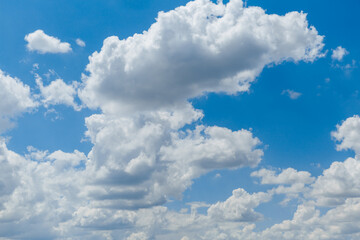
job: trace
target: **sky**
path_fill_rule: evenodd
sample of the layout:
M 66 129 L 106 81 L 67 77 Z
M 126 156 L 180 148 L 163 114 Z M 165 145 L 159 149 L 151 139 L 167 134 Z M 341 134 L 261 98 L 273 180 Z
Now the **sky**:
M 360 239 L 360 97 L 359 46 L 360 34 L 358 30 L 360 2 L 352 0 L 336 1 L 234 0 L 224 1 L 114 0 L 0 1 L 0 239 L 85 239 L 166 240 L 307 239 Z

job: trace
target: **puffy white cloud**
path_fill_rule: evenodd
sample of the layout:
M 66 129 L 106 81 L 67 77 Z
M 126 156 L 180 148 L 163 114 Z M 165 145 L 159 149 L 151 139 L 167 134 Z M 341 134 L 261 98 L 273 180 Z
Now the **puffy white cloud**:
M 344 204 L 337 207 L 329 210 L 321 219 L 321 223 L 324 229 L 323 234 L 329 239 L 359 239 L 360 235 L 360 198 L 352 198 L 346 200 Z
M 158 207 L 136 211 L 128 211 L 118 210 L 114 211 L 102 209 L 93 209 L 81 210 L 87 215 L 82 218 L 83 227 L 91 227 L 89 220 L 92 221 L 93 226 L 100 226 L 101 232 L 108 230 L 116 231 L 114 227 L 119 226 L 130 230 L 127 238 L 140 237 L 147 239 L 202 239 L 206 240 L 221 239 L 239 240 L 242 239 L 292 239 L 298 240 L 305 239 L 334 239 L 338 240 L 343 239 L 357 239 L 360 235 L 359 223 L 360 203 L 359 198 L 355 199 L 348 199 L 344 204 L 331 209 L 324 214 L 320 214 L 320 211 L 313 202 L 304 202 L 298 206 L 292 218 L 273 225 L 262 231 L 255 231 L 254 218 L 247 218 L 249 222 L 233 221 L 233 218 L 226 219 L 218 216 L 210 215 L 210 209 L 215 209 L 220 212 L 223 217 L 226 212 L 228 217 L 234 216 L 242 210 L 248 211 L 259 202 L 267 202 L 272 194 L 259 192 L 260 193 L 249 194 L 238 188 L 235 194 L 223 202 L 221 202 L 208 206 L 208 214 L 194 213 L 181 213 L 170 210 L 164 207 Z M 112 234 L 115 239 L 121 237 L 125 239 L 123 230 L 122 232 L 117 232 L 118 235 Z M 253 204 L 247 208 L 241 208 L 248 203 Z M 251 201 L 247 202 L 250 198 L 254 198 L 254 205 Z M 238 197 L 233 197 L 236 195 L 242 195 Z M 104 225 L 106 223 L 111 225 Z
M 84 193 L 93 198 L 103 207 L 132 208 L 147 207 L 163 203 L 170 197 L 181 197 L 181 193 L 191 185 L 193 179 L 215 169 L 244 167 L 257 165 L 260 161 L 263 154 L 262 150 L 257 148 L 261 141 L 252 136 L 251 132 L 244 130 L 234 132 L 226 128 L 197 126 L 195 130 L 179 131 L 186 123 L 190 123 L 202 116 L 188 104 L 187 107 L 174 113 L 159 112 L 148 115 L 142 115 L 135 118 L 114 118 L 104 115 L 94 115 L 86 119 L 86 124 L 89 129 L 87 133 L 94 145 L 89 155 L 89 161 L 87 165 L 87 174 L 92 176 Z M 190 116 L 188 122 L 178 123 L 180 119 L 185 119 L 182 115 Z
M 355 159 L 348 159 L 342 164 L 348 169 L 336 169 L 343 163 L 335 163 L 320 176 L 314 185 L 314 189 L 348 189 L 346 193 L 329 193 L 331 197 L 348 196 L 334 208 L 321 215 L 314 202 L 309 201 L 299 205 L 292 219 L 274 225 L 262 231 L 254 231 L 255 226 L 252 222 L 260 219 L 261 215 L 254 210 L 258 206 L 271 200 L 274 191 L 262 192 L 250 194 L 242 189 L 236 189 L 227 200 L 210 205 L 198 203 L 191 204 L 191 211 L 174 212 L 164 207 L 157 207 L 135 210 L 108 209 L 98 205 L 93 196 L 87 197 L 78 193 L 88 184 L 87 179 L 93 175 L 87 175 L 85 171 L 91 171 L 88 159 L 81 152 L 66 153 L 58 151 L 33 155 L 37 160 L 26 159 L 7 149 L 3 141 L 0 148 L 0 161 L 2 173 L 0 177 L 0 218 L 7 221 L 0 229 L 1 236 L 23 239 L 45 237 L 51 238 L 96 239 L 179 239 L 185 236 L 189 239 L 240 239 L 353 239 L 359 238 L 360 208 L 359 198 L 355 195 L 357 176 L 352 174 L 358 171 L 358 164 Z M 268 178 L 263 178 L 263 183 L 284 184 L 311 183 L 312 179 L 308 173 L 291 169 L 286 169 L 277 174 L 270 170 L 258 171 L 254 174 L 260 177 L 269 174 Z M 356 183 L 338 187 L 336 181 L 341 181 L 346 178 Z M 197 213 L 197 207 L 208 208 L 207 214 Z M 86 161 L 86 168 L 76 168 L 80 161 Z M 28 228 L 30 222 L 39 224 L 34 228 Z M 29 146 L 30 153 L 41 152 Z M 115 198 L 124 198 L 113 191 Z M 21 227 L 19 231 L 11 231 L 17 227 Z M 92 137 L 101 137 L 101 133 Z
M 37 75 L 36 82 L 40 90 L 40 94 L 42 99 L 43 104 L 47 107 L 50 105 L 55 105 L 62 104 L 73 107 L 76 111 L 77 111 L 81 110 L 81 106 L 80 106 L 75 102 L 75 98 L 77 94 L 78 82 L 72 82 L 72 84 L 67 84 L 61 79 L 57 79 L 53 81 L 48 85 L 44 87 L 42 79 L 38 76 Z
M 193 131 L 187 131 L 188 135 L 186 137 L 176 134 L 173 135 L 173 145 L 161 147 L 162 159 L 170 160 L 179 163 L 190 162 L 197 167 L 205 170 L 209 169 L 236 168 L 246 166 L 256 166 L 260 161 L 264 151 L 255 148 L 260 144 L 259 139 L 253 138 L 252 133 L 246 130 L 242 130 L 234 132 L 226 128 L 197 126 L 197 128 Z
M 64 169 L 68 169 L 73 168 L 79 166 L 82 162 L 87 160 L 87 158 L 85 154 L 76 150 L 75 149 L 73 153 L 66 153 L 60 150 L 58 150 L 48 155 L 47 158 L 48 159 L 53 162 L 53 167 L 64 170 Z
M 338 48 L 332 50 L 332 53 L 331 58 L 334 60 L 341 61 L 345 55 L 348 55 L 349 53 L 346 49 L 340 46 L 336 47 Z
M 116 211 L 107 209 L 99 208 L 94 208 L 90 206 L 80 206 L 73 214 L 73 218 L 71 220 L 72 227 L 78 227 L 91 229 L 104 230 L 115 230 L 121 228 L 132 227 L 135 223 L 137 217 L 136 212 L 132 211 Z
M 245 190 L 240 188 L 233 191 L 232 196 L 224 202 L 219 202 L 213 205 L 208 209 L 208 213 L 210 217 L 214 218 L 216 221 L 221 220 L 236 221 L 240 221 L 249 222 L 257 220 L 261 218 L 261 214 L 255 212 L 254 209 L 256 207 L 261 203 L 271 200 L 272 194 L 268 193 L 263 193 L 263 192 L 251 194 L 247 193 Z
M 316 209 L 314 205 L 310 203 L 304 203 L 306 204 L 299 205 L 291 220 L 286 220 L 278 224 L 276 224 L 260 233 L 258 237 L 262 239 L 327 239 L 322 237 L 318 234 L 314 235 L 314 231 L 322 231 L 320 224 L 319 226 L 319 221 L 320 211 Z
M 29 147 L 30 153 L 26 159 L 8 150 L 3 141 L 0 150 L 0 163 L 2 171 L 0 179 L 0 200 L 0 219 L 7 219 L 7 223 L 0 228 L 1 235 L 10 238 L 39 238 L 39 230 L 42 236 L 81 239 L 180 239 L 185 236 L 189 239 L 231 239 L 357 239 L 359 235 L 360 212 L 358 179 L 359 165 L 358 160 L 349 157 L 344 163 L 334 162 L 316 181 L 312 186 L 312 191 L 305 202 L 299 205 L 292 219 L 283 221 L 262 231 L 255 231 L 253 221 L 261 219 L 261 214 L 255 211 L 256 207 L 271 200 L 273 194 L 282 193 L 278 189 L 250 194 L 243 189 L 236 189 L 227 200 L 210 205 L 201 203 L 191 204 L 191 211 L 174 212 L 164 207 L 134 209 L 149 203 L 148 207 L 154 204 L 152 197 L 173 193 L 164 186 L 175 187 L 176 191 L 188 188 L 188 180 L 205 170 L 194 163 L 195 158 L 175 164 L 179 160 L 171 161 L 160 158 L 164 155 L 158 152 L 166 141 L 169 146 L 183 147 L 175 141 L 195 141 L 194 145 L 206 144 L 207 137 L 193 130 L 178 139 L 177 130 L 185 124 L 171 124 L 172 121 L 179 122 L 181 112 L 177 112 L 176 117 L 170 113 L 154 113 L 135 120 L 130 118 L 110 118 L 103 115 L 95 115 L 86 120 L 89 130 L 88 135 L 95 145 L 88 159 L 81 152 L 66 153 L 58 151 L 50 153 Z M 277 184 L 284 185 L 311 184 L 314 179 L 308 172 L 298 171 L 290 168 L 277 173 L 271 170 L 262 169 L 253 173 L 252 176 L 260 177 L 263 184 Z M 324 198 L 339 200 L 336 207 L 330 209 L 322 215 L 317 207 Z M 146 156 L 156 152 L 161 157 L 153 162 Z M 169 134 L 164 134 L 165 129 L 154 131 L 156 123 L 160 126 L 167 126 Z M 124 159 L 121 154 L 132 155 L 129 162 L 116 161 Z M 147 173 L 148 168 L 152 174 L 138 180 L 140 173 Z M 202 116 L 192 109 L 193 121 Z M 205 215 L 197 211 L 198 207 L 208 208 Z M 30 222 L 39 223 L 36 228 L 28 228 Z M 124 140 L 120 144 L 115 136 L 120 136 Z M 100 154 L 107 157 L 99 160 L 96 154 Z M 100 198 L 102 203 L 107 201 L 108 205 L 99 205 Z M 83 167 L 78 168 L 80 162 L 84 162 Z M 22 231 L 10 231 L 19 227 Z M 315 198 L 318 202 L 306 201 Z M 125 210 L 120 208 L 133 208 L 133 210 Z M 109 170 L 114 170 L 114 174 L 109 174 Z M 175 185 L 185 184 L 184 188 Z M 192 112 L 190 107 L 185 113 Z M 117 148 L 118 152 L 114 153 L 113 148 Z M 89 179 L 94 180 L 89 186 Z M 230 130 L 222 129 L 229 134 Z M 149 189 L 144 194 L 143 189 Z M 129 205 L 133 200 L 135 205 Z M 232 133 L 236 135 L 242 131 Z M 138 147 L 143 144 L 143 148 Z
M 114 36 L 106 39 L 100 52 L 95 52 L 90 58 L 90 62 L 86 68 L 90 75 L 82 77 L 85 87 L 80 92 L 81 99 L 91 108 L 101 108 L 105 113 L 142 111 L 170 107 L 182 103 L 187 99 L 203 95 L 208 92 L 223 92 L 231 94 L 248 91 L 250 84 L 259 74 L 266 65 L 273 63 L 277 64 L 287 60 L 298 61 L 311 61 L 322 56 L 323 37 L 318 35 L 314 27 L 309 27 L 305 14 L 297 12 L 292 12 L 283 16 L 266 14 L 264 10 L 258 7 L 243 8 L 243 2 L 239 0 L 233 0 L 225 5 L 221 2 L 216 3 L 206 0 L 197 0 L 168 12 L 160 12 L 155 23 L 147 31 L 122 40 Z
M 76 44 L 81 47 L 85 47 L 86 45 L 84 41 L 79 38 L 76 39 Z
M 1 175 L 0 182 L 0 209 L 3 209 L 4 198 L 9 195 L 11 195 L 14 190 L 19 183 L 18 173 L 16 171 L 11 165 L 12 161 L 15 162 L 18 160 L 15 156 L 14 160 L 13 158 L 9 161 L 9 156 L 7 156 L 12 154 L 8 152 L 6 148 L 5 141 L 2 139 L 0 139 L 0 167 L 1 165 L 0 171 Z M 14 155 L 10 156 L 14 157 Z
M 341 125 L 337 125 L 337 130 L 332 133 L 333 138 L 341 143 L 337 146 L 338 150 L 347 149 L 351 149 L 355 150 L 356 154 L 355 158 L 349 158 L 342 162 L 333 162 L 329 168 L 325 170 L 307 190 L 304 195 L 306 202 L 300 205 L 294 215 L 293 219 L 284 221 L 269 228 L 259 234 L 257 238 L 266 239 L 358 239 L 360 236 L 360 220 L 359 216 L 360 210 L 360 162 L 358 158 L 358 148 L 356 141 L 359 135 L 359 130 L 358 126 L 359 120 L 358 116 L 347 118 Z M 329 208 L 324 214 L 320 215 L 320 211 L 316 206 L 328 206 Z M 273 178 L 271 172 L 269 178 Z M 262 175 L 266 176 L 266 171 Z
M 339 142 L 337 146 L 337 150 L 342 150 L 353 149 L 356 154 L 355 158 L 349 158 L 342 162 L 333 162 L 329 168 L 324 170 L 322 174 L 316 178 L 315 183 L 313 177 L 311 177 L 310 173 L 301 171 L 299 172 L 291 168 L 284 170 L 278 175 L 274 171 L 262 169 L 251 174 L 252 176 L 261 177 L 261 184 L 292 184 L 288 187 L 280 186 L 274 190 L 278 194 L 284 193 L 288 195 L 296 193 L 303 193 L 306 199 L 314 199 L 317 205 L 324 206 L 335 206 L 343 204 L 350 199 L 360 197 L 360 165 L 359 156 L 360 146 L 358 143 L 360 139 L 360 119 L 358 116 L 354 116 L 347 119 L 337 126 L 337 130 L 332 132 L 331 134 L 334 139 Z
M 32 146 L 28 146 L 27 148 L 28 154 L 27 154 L 24 156 L 28 159 L 39 161 L 43 161 L 46 157 L 49 154 L 47 150 L 43 151 L 39 150 Z
M 323 174 L 319 177 L 313 185 L 311 196 L 316 198 L 319 205 L 323 205 L 328 206 L 341 204 L 345 202 L 347 198 L 360 197 L 360 160 L 352 158 L 348 158 L 345 162 L 336 162 L 332 163 L 329 169 L 324 170 Z
M 28 111 L 37 106 L 37 104 L 34 100 L 31 94 L 30 87 L 22 82 L 18 79 L 10 76 L 0 70 L 0 100 L 1 98 L 0 105 L 0 133 L 13 125 L 11 119 L 24 112 Z
M 54 238 L 58 233 L 58 224 L 71 218 L 72 214 L 78 206 L 77 194 L 81 185 L 80 179 L 77 168 L 68 168 L 67 165 L 76 165 L 79 161 L 80 156 L 84 162 L 84 155 L 76 151 L 72 153 L 55 152 L 49 155 L 49 161 L 37 159 L 38 160 L 27 159 L 7 149 L 5 142 L 0 138 L 0 167 L 1 171 L 0 178 L 0 218 L 2 223 L 0 229 L 0 235 L 5 238 L 30 239 L 35 239 Z M 29 148 L 33 153 L 35 148 Z M 70 164 L 73 160 L 74 164 Z
M 351 149 L 355 151 L 358 155 L 360 152 L 360 120 L 359 116 L 355 115 L 355 116 L 348 118 L 339 125 L 336 126 L 337 130 L 332 132 L 331 134 L 334 139 L 339 142 L 340 142 L 337 146 L 337 150 L 344 150 Z
M 355 199 L 347 199 L 344 204 L 331 209 L 324 214 L 320 216 L 320 210 L 316 209 L 315 205 L 311 202 L 307 202 L 303 204 L 299 205 L 291 220 L 286 220 L 269 228 L 258 234 L 256 234 L 257 239 L 287 239 L 296 240 L 307 239 L 314 240 L 312 239 L 340 240 L 345 239 L 354 240 L 360 238 L 360 230 L 359 226 L 360 220 L 360 198 Z
M 322 205 L 329 206 L 343 204 L 347 199 L 360 197 L 360 164 L 359 155 L 360 147 L 359 143 L 360 137 L 360 120 L 359 116 L 354 116 L 343 121 L 341 125 L 337 125 L 337 130 L 332 133 L 332 137 L 340 143 L 337 146 L 337 150 L 353 149 L 356 154 L 355 158 L 349 158 L 342 162 L 333 162 L 329 168 L 323 171 L 323 174 L 317 178 L 316 182 L 312 186 L 312 190 L 310 196 L 316 198 L 317 204 Z
M 261 184 L 289 184 L 302 183 L 307 184 L 312 183 L 315 179 L 313 176 L 312 178 L 310 173 L 305 171 L 298 171 L 292 168 L 288 168 L 283 170 L 278 174 L 277 175 L 275 171 L 266 169 L 262 169 L 251 173 L 251 176 L 261 178 Z
M 25 36 L 25 41 L 27 41 L 27 49 L 30 51 L 35 51 L 42 54 L 49 53 L 67 53 L 71 51 L 72 51 L 70 44 L 66 42 L 61 42 L 58 38 L 45 34 L 44 31 L 39 29 L 40 30 L 37 30 L 32 33 L 30 33 Z
M 304 171 L 298 171 L 292 168 L 283 169 L 278 175 L 275 171 L 266 169 L 261 169 L 252 173 L 251 172 L 251 176 L 261 178 L 261 184 L 266 184 L 281 185 L 272 189 L 273 193 L 280 194 L 285 194 L 286 198 L 280 204 L 285 205 L 292 199 L 297 198 L 310 190 L 308 185 L 315 181 L 315 177 L 311 177 L 311 173 Z
M 303 94 L 289 89 L 284 90 L 282 91 L 282 95 L 287 95 L 290 99 L 294 100 L 299 98 L 299 97 Z

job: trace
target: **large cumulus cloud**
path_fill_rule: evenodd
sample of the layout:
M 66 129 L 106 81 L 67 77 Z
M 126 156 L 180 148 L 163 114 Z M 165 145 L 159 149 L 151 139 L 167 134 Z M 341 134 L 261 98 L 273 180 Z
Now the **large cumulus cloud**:
M 266 14 L 264 10 L 258 7 L 244 8 L 242 0 L 232 0 L 226 5 L 221 2 L 216 4 L 207 0 L 197 0 L 168 12 L 160 12 L 154 24 L 146 31 L 121 40 L 114 36 L 105 39 L 101 52 L 95 52 L 90 58 L 90 62 L 86 69 L 90 73 L 83 78 L 85 88 L 80 91 L 80 97 L 89 107 L 99 108 L 108 113 L 121 112 L 128 112 L 151 110 L 173 106 L 184 101 L 189 98 L 200 96 L 207 92 L 224 92 L 228 94 L 233 94 L 248 90 L 251 82 L 257 77 L 265 66 L 273 63 L 277 64 L 287 60 L 296 61 L 311 61 L 322 56 L 323 37 L 318 34 L 315 28 L 309 26 L 304 13 L 294 12 L 289 13 L 284 16 Z
M 131 208 L 147 207 L 160 204 L 172 197 L 181 197 L 181 193 L 189 187 L 194 179 L 214 169 L 231 168 L 236 168 L 248 166 L 256 166 L 260 161 L 263 154 L 262 150 L 258 148 L 260 141 L 252 136 L 251 132 L 246 130 L 234 131 L 225 128 L 215 127 L 207 127 L 200 125 L 195 130 L 179 131 L 180 128 L 184 127 L 184 123 L 178 125 L 182 115 L 193 113 L 190 119 L 197 119 L 202 114 L 188 106 L 187 111 L 177 111 L 175 116 L 167 117 L 160 113 L 156 115 L 133 118 L 114 118 L 104 115 L 94 115 L 87 118 L 88 134 L 94 146 L 89 155 L 89 161 L 87 167 L 88 174 L 92 176 L 86 189 L 88 195 L 93 196 L 102 207 Z

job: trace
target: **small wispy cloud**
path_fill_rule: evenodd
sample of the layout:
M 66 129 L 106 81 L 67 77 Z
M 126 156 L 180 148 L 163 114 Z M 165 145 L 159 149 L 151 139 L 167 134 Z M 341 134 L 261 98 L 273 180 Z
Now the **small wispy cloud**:
M 349 52 L 344 48 L 340 46 L 336 47 L 338 48 L 332 50 L 332 54 L 331 57 L 333 60 L 342 61 L 343 57 L 349 54 Z
M 216 179 L 217 179 L 222 177 L 220 173 L 218 173 L 213 177 Z
M 287 95 L 290 99 L 294 100 L 299 98 L 302 94 L 303 93 L 298 92 L 288 89 L 282 91 L 282 95 Z
M 81 47 L 85 47 L 86 45 L 86 43 L 82 40 L 79 38 L 76 39 L 76 44 Z

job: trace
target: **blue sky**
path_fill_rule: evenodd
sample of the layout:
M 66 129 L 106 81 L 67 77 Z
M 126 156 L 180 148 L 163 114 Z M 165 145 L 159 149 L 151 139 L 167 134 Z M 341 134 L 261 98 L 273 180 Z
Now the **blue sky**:
M 360 34 L 358 30 L 360 2 L 348 0 L 340 2 L 318 1 L 248 0 L 245 7 L 240 0 L 213 2 L 207 0 L 185 1 L 114 1 L 15 1 L 0 1 L 0 95 L 3 100 L 0 105 L 0 237 L 7 239 L 180 239 L 356 239 L 360 237 L 359 219 L 360 193 L 360 144 L 359 48 Z

